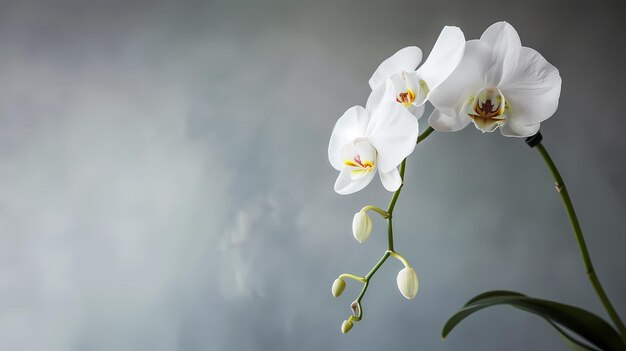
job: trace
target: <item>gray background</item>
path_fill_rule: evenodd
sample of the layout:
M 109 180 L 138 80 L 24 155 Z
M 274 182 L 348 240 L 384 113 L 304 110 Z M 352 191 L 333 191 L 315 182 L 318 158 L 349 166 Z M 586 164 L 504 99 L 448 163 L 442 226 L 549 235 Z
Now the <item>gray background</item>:
M 459 25 L 468 38 L 476 38 L 492 23 L 504 19 L 516 26 L 524 44 L 538 50 L 561 71 L 564 85 L 557 114 L 541 126 L 546 145 L 561 168 L 579 213 L 598 273 L 617 309 L 626 317 L 625 257 L 626 153 L 624 15 L 624 1 L 316 1 L 212 2 L 64 1 L 2 1 L 0 8 L 0 350 L 375 350 L 566 350 L 559 337 L 539 318 L 501 306 L 470 317 L 443 342 L 438 335 L 445 320 L 470 297 L 489 289 L 511 289 L 580 306 L 606 316 L 588 283 L 562 206 L 539 155 L 521 140 L 505 138 L 498 133 L 483 134 L 471 127 L 454 134 L 435 133 L 408 160 L 406 186 L 396 210 L 396 247 L 412 263 L 420 278 L 420 292 L 412 302 L 401 297 L 394 282 L 400 264 L 391 260 L 377 274 L 364 300 L 365 319 L 346 336 L 338 330 L 360 288 L 351 282 L 343 296 L 333 301 L 330 284 L 342 272 L 364 274 L 376 262 L 385 249 L 384 222 L 375 218 L 373 238 L 359 246 L 350 235 L 351 217 L 364 204 L 386 205 L 390 197 L 377 180 L 355 196 L 339 196 L 331 189 L 337 173 L 327 161 L 327 144 L 334 122 L 349 106 L 366 103 L 369 76 L 381 61 L 406 45 L 419 45 L 427 55 L 444 24 Z

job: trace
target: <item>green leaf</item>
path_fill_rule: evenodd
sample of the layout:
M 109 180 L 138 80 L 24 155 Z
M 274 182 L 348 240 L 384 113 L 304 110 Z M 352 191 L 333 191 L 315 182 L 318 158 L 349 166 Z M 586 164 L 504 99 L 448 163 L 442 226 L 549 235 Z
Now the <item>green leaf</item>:
M 475 312 L 487 307 L 506 304 L 539 316 L 548 321 L 561 335 L 570 348 L 577 350 L 606 350 L 613 351 L 626 350 L 626 346 L 622 342 L 618 334 L 606 321 L 594 314 L 576 307 L 551 301 L 528 297 L 520 293 L 509 291 L 489 291 L 474 297 L 461 309 L 446 322 L 442 332 L 443 339 L 464 319 Z M 569 331 L 579 336 L 592 346 L 589 346 L 573 337 Z
M 600 351 L 600 350 L 584 344 L 578 340 L 574 337 L 570 335 L 570 333 L 563 328 L 557 324 L 547 319 L 545 320 L 558 331 L 563 340 L 568 346 L 571 349 L 577 351 Z

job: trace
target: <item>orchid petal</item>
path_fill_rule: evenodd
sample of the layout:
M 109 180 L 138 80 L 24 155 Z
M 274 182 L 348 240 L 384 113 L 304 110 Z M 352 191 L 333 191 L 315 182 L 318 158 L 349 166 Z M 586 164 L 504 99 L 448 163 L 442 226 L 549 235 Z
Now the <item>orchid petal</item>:
M 477 91 L 485 86 L 485 74 L 488 68 L 491 53 L 489 47 L 484 43 L 478 40 L 470 40 L 466 44 L 464 56 L 461 62 L 454 72 L 436 89 L 431 92 L 429 96 L 429 100 L 437 110 L 439 110 L 444 115 L 451 117 L 465 118 L 465 116 L 459 117 L 461 113 L 461 108 L 470 97 Z
M 418 119 L 422 117 L 425 110 L 425 103 L 423 103 L 419 105 L 410 105 L 407 107 L 406 108 L 414 117 Z
M 410 46 L 400 50 L 393 55 L 382 62 L 369 80 L 369 84 L 372 90 L 373 90 L 385 83 L 386 79 L 397 73 L 413 71 L 415 70 L 421 61 L 422 57 L 422 51 L 418 47 Z
M 379 172 L 379 176 L 382 183 L 386 190 L 393 192 L 399 189 L 402 184 L 402 179 L 400 175 L 397 167 L 388 172 Z
M 428 88 L 422 79 L 418 75 L 416 72 L 408 72 L 404 74 L 405 85 L 407 89 L 411 91 L 414 95 L 414 100 L 411 106 L 406 106 L 414 115 L 418 119 L 422 116 L 429 92 Z
M 374 111 L 381 104 L 382 100 L 385 95 L 385 86 L 384 84 L 374 89 L 373 89 L 368 98 L 366 104 L 366 110 L 370 111 Z
M 431 91 L 437 88 L 443 81 L 450 76 L 462 60 L 465 49 L 465 38 L 463 33 L 458 27 L 446 26 L 441 32 L 430 54 L 422 66 L 417 70 L 417 74 L 427 83 L 428 87 Z
M 340 173 L 335 182 L 334 189 L 338 194 L 345 195 L 351 194 L 361 190 L 368 185 L 376 174 L 376 170 L 375 168 L 371 171 L 366 173 L 359 177 L 354 177 L 351 173 L 355 170 L 350 167 L 345 167 Z
M 368 140 L 364 138 L 358 138 L 351 143 L 344 146 L 341 151 L 341 156 L 345 166 L 345 161 L 349 161 L 353 160 L 357 155 L 361 163 L 368 162 L 375 166 L 377 158 L 377 154 L 376 150 L 372 147 Z
M 510 51 L 504 59 L 502 80 L 498 86 L 506 98 L 510 109 L 510 118 L 515 119 L 518 125 L 532 125 L 542 122 L 554 114 L 558 106 L 561 87 L 561 78 L 557 69 L 535 50 L 527 47 L 520 47 Z
M 527 137 L 535 135 L 539 131 L 540 123 L 528 126 L 520 124 L 517 120 L 513 119 L 508 119 L 500 128 L 501 133 L 505 136 L 514 137 Z
M 378 164 L 381 171 L 386 173 L 399 165 L 401 161 L 413 152 L 417 140 L 418 132 L 418 126 L 417 119 L 402 105 L 394 101 L 391 97 L 395 95 L 395 90 L 390 80 L 388 80 L 383 101 L 377 110 L 372 113 L 371 122 L 366 133 L 372 145 L 378 151 Z
M 430 114 L 429 120 L 429 124 L 436 130 L 440 131 L 453 132 L 461 130 L 471 123 L 471 119 L 465 114 L 458 115 L 454 117 L 447 116 L 440 111 L 436 109 Z
M 402 105 L 418 119 L 423 115 L 427 94 L 420 84 L 420 80 L 415 72 L 404 72 L 392 75 L 387 81 L 390 81 L 393 88 L 393 94 L 385 94 L 386 90 L 386 83 L 373 90 L 368 98 L 366 105 L 366 109 L 369 111 L 374 111 L 380 106 L 384 99 L 388 102 L 394 102 Z M 399 93 L 409 93 L 409 90 L 412 95 L 414 100 L 408 104 L 399 103 Z
M 495 84 L 499 81 L 502 75 L 502 65 L 507 52 L 513 49 L 521 47 L 521 41 L 519 35 L 512 25 L 503 21 L 494 24 L 487 28 L 481 36 L 480 40 L 485 43 L 490 47 L 492 52 L 491 67 L 488 73 L 488 83 Z
M 337 170 L 342 170 L 344 166 L 341 151 L 344 146 L 351 143 L 357 138 L 365 136 L 365 132 L 370 119 L 370 113 L 361 106 L 354 106 L 346 111 L 335 124 L 330 140 L 328 150 L 328 155 L 331 165 Z
M 362 189 L 371 181 L 376 173 L 376 161 L 377 156 L 376 151 L 365 138 L 358 138 L 353 143 L 347 144 L 341 149 L 341 156 L 343 160 L 343 167 L 335 183 L 335 191 L 340 194 L 349 194 Z

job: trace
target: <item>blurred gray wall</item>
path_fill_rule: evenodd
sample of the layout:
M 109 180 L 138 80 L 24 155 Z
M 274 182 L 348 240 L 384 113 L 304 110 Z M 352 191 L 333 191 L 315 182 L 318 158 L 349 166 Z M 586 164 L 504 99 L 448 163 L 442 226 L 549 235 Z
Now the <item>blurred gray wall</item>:
M 366 204 L 385 206 L 391 195 L 376 181 L 355 196 L 339 196 L 331 190 L 336 174 L 326 159 L 327 142 L 336 119 L 350 106 L 366 103 L 369 76 L 381 61 L 406 45 L 419 45 L 427 55 L 443 25 L 460 25 L 468 38 L 477 38 L 489 24 L 505 19 L 516 27 L 524 44 L 538 50 L 561 71 L 564 85 L 557 114 L 541 126 L 546 145 L 561 168 L 577 208 L 598 273 L 617 309 L 626 318 L 625 256 L 626 198 L 625 30 L 623 1 L 217 1 L 213 2 L 121 1 L 3 1 L 0 5 L 0 350 L 536 350 L 566 350 L 558 335 L 541 319 L 504 307 L 483 311 L 465 321 L 444 342 L 438 337 L 444 321 L 469 298 L 488 289 L 508 289 L 573 304 L 606 316 L 588 282 L 563 209 L 539 155 L 520 140 L 479 132 L 472 127 L 455 134 L 434 133 L 408 160 L 406 185 L 395 213 L 396 247 L 413 265 L 421 281 L 417 298 L 406 301 L 394 286 L 399 264 L 390 260 L 376 275 L 363 302 L 365 318 L 346 336 L 338 330 L 360 288 L 351 283 L 342 297 L 333 301 L 329 287 L 339 273 L 365 274 L 385 250 L 384 223 L 375 219 L 373 238 L 359 246 L 349 232 L 353 213 Z

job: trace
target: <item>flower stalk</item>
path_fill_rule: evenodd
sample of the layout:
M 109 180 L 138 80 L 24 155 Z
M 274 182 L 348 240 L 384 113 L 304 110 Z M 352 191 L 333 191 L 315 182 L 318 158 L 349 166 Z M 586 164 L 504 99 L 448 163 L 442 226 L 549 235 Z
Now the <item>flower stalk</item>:
M 570 223 L 576 240 L 578 245 L 579 249 L 587 275 L 597 295 L 612 321 L 617 328 L 622 339 L 626 345 L 626 328 L 610 301 L 599 280 L 595 272 L 587 246 L 584 238 L 583 233 L 570 197 L 564 182 L 554 162 L 545 148 L 539 140 L 534 147 L 536 148 L 545 162 L 555 182 L 556 189 L 561 198 L 569 218 Z M 540 134 L 537 134 L 540 141 Z
M 385 219 L 389 218 L 390 217 L 389 213 L 375 206 L 369 205 L 364 207 L 359 211 L 362 212 L 373 211 L 377 213 L 382 217 Z
M 393 212 L 402 189 L 402 183 L 399 188 L 393 194 L 386 212 L 374 206 L 365 206 L 361 211 L 373 210 L 387 220 L 388 228 L 388 248 L 380 259 L 364 277 L 360 277 L 349 274 L 343 274 L 339 276 L 339 279 L 347 278 L 356 280 L 364 284 L 355 302 L 360 306 L 361 302 L 374 275 L 390 256 L 392 256 L 402 262 L 405 268 L 410 268 L 408 262 L 400 255 L 394 251 L 393 240 L 393 226 L 392 222 Z M 416 144 L 426 139 L 434 130 L 430 125 L 427 129 L 418 136 Z M 349 327 L 344 333 L 351 329 L 354 322 L 361 320 L 363 316 L 362 310 L 360 310 L 361 315 L 357 318 L 351 315 L 346 322 L 349 322 Z M 399 174 L 403 181 L 406 164 L 406 158 L 400 165 Z M 342 326 L 342 331 L 345 329 Z
M 366 281 L 365 277 L 361 277 L 350 274 L 348 274 L 344 273 L 339 276 L 338 279 L 344 279 L 346 278 L 354 280 L 358 282 L 365 283 Z

